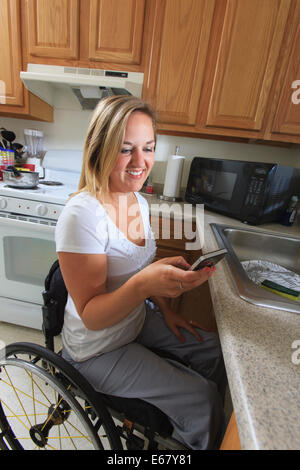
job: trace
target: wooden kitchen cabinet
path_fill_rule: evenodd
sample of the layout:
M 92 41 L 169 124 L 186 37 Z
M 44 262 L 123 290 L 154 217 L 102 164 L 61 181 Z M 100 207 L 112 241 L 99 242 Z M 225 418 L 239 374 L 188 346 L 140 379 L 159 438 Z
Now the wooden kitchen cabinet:
M 209 287 L 207 282 L 202 285 L 188 292 L 186 292 L 179 297 L 170 300 L 172 307 L 184 317 L 189 320 L 197 321 L 203 326 L 213 331 L 217 331 Z M 165 257 L 182 256 L 191 264 L 201 255 L 201 250 L 194 251 L 185 249 L 186 242 L 191 242 L 191 239 L 185 239 L 183 227 L 182 229 L 182 238 L 177 238 L 178 233 L 175 225 L 174 218 L 170 222 L 170 235 L 167 239 L 163 237 L 162 227 L 164 222 L 162 217 L 151 217 L 151 226 L 156 238 L 157 250 L 155 261 Z M 194 223 L 192 229 L 195 233 L 196 227 Z
M 231 450 L 242 450 L 236 420 L 234 411 L 232 414 L 229 422 L 224 436 L 219 450 L 224 451 Z
M 213 45 L 207 82 L 203 95 L 209 97 L 200 102 L 200 121 L 198 125 L 202 128 L 222 128 L 250 130 L 259 133 L 263 132 L 263 124 L 268 100 L 285 29 L 287 25 L 287 21 L 291 0 L 225 0 L 216 13 L 216 21 L 219 25 L 219 35 Z
M 0 74 L 0 114 L 5 116 L 46 121 L 53 121 L 53 111 L 51 107 L 25 89 L 20 79 L 20 72 L 22 69 L 22 44 L 20 20 L 21 16 L 19 0 L 0 0 L 0 57 L 1 61 Z
M 25 6 L 26 16 L 27 45 L 28 63 L 31 57 L 55 57 L 61 59 L 79 59 L 79 27 L 80 5 L 79 0 L 26 0 Z
M 128 64 L 141 64 L 142 52 L 143 32 L 145 12 L 145 0 L 114 0 L 90 0 L 89 22 L 87 26 L 89 30 L 88 58 L 95 61 Z
M 215 4 L 215 0 L 161 0 L 157 5 L 155 16 L 151 61 L 149 69 L 145 73 L 144 97 L 150 101 L 159 114 L 159 129 L 180 129 L 173 124 L 181 125 L 186 129 L 195 128 L 200 96 L 204 77 L 210 35 Z
M 278 110 L 274 109 L 274 99 L 278 105 L 279 95 L 274 93 L 273 86 L 280 74 L 284 74 L 288 84 L 291 74 L 299 75 L 299 32 L 295 27 L 291 28 L 291 24 L 299 24 L 294 12 L 299 8 L 299 0 L 184 0 L 162 0 L 157 7 L 152 46 L 151 64 L 146 74 L 144 94 L 157 110 L 159 117 L 159 132 L 192 135 L 217 136 L 250 139 L 272 139 L 279 125 L 283 131 L 294 135 L 298 132 L 300 108 L 291 107 L 287 108 L 287 92 L 281 97 Z M 277 112 L 272 132 L 268 131 L 268 121 L 273 118 Z M 283 53 L 287 54 L 286 60 L 279 60 Z M 294 45 L 290 55 L 292 42 Z M 299 140 L 284 140 L 300 142 Z
M 1 64 L 0 73 L 1 87 L 0 91 L 1 97 L 0 104 L 4 104 L 14 106 L 22 106 L 24 101 L 22 84 L 20 80 L 16 79 L 20 72 L 22 64 L 22 59 L 20 33 L 20 13 L 17 0 L 1 0 L 0 17 L 0 38 Z
M 300 79 L 299 49 L 300 45 L 300 0 L 51 0 L 1 0 L 0 14 L 1 62 L 0 79 L 6 83 L 7 101 L 5 105 L 0 104 L 0 114 L 49 121 L 53 119 L 53 109 L 25 90 L 19 78 L 19 71 L 29 63 L 35 63 L 145 72 L 143 96 L 158 112 L 158 132 L 164 133 L 261 142 L 265 140 L 300 143 L 300 103 L 293 104 L 291 84 Z
M 267 131 L 269 139 L 300 143 L 300 43 L 300 1 L 294 1 L 290 11 L 289 28 L 286 32 L 286 35 L 282 49 L 281 60 L 281 65 L 272 95 L 274 98 L 272 103 L 273 107 Z
M 24 58 L 26 63 L 43 63 L 59 65 L 68 65 L 80 67 L 121 69 L 140 71 L 144 63 L 144 48 L 147 42 L 144 35 L 149 36 L 147 21 L 151 17 L 150 10 L 156 0 L 51 0 L 24 0 L 24 18 L 23 25 L 27 46 L 27 50 Z

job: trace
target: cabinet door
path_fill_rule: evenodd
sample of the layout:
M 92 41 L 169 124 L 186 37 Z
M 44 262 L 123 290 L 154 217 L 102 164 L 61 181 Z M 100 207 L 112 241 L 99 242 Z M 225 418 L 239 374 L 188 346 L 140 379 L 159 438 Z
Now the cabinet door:
M 220 24 L 220 42 L 216 56 L 216 64 L 208 88 L 209 99 L 205 126 L 261 131 L 268 98 L 273 80 L 291 1 L 287 0 L 224 0 L 225 15 Z
M 215 332 L 217 331 L 217 327 L 213 309 L 208 281 L 196 288 L 184 293 L 182 296 L 181 302 L 179 308 L 181 315 L 188 320 L 192 320 L 197 322 L 205 328 Z M 200 250 L 190 252 L 189 257 L 189 263 L 191 264 L 195 262 L 202 253 Z
M 287 54 L 289 58 L 287 70 L 284 80 L 283 85 L 281 85 L 281 93 L 278 106 L 271 131 L 272 133 L 271 138 L 281 139 L 282 134 L 289 134 L 293 136 L 299 136 L 296 140 L 291 137 L 290 141 L 300 142 L 299 138 L 300 136 L 300 1 L 298 0 L 295 4 L 295 9 L 293 12 L 293 17 L 291 22 L 290 29 L 294 31 L 291 52 Z M 275 135 L 277 132 L 278 136 Z
M 77 59 L 79 52 L 79 0 L 27 0 L 27 26 L 28 48 L 28 57 L 30 61 L 30 56 L 46 58 Z
M 89 32 L 89 59 L 97 61 L 126 64 L 140 64 L 141 58 L 145 9 L 145 0 L 90 0 L 90 9 L 89 13 L 90 17 Z M 88 33 L 82 30 L 81 35 Z
M 150 101 L 157 111 L 160 122 L 190 125 L 195 125 L 203 79 L 208 48 L 208 44 L 215 2 L 214 0 L 160 0 L 157 5 L 152 47 L 151 63 L 145 77 L 144 95 L 146 99 Z
M 2 109 L 2 105 L 17 106 L 23 106 L 23 86 L 19 77 L 21 69 L 21 48 L 20 25 L 20 13 L 19 2 L 16 0 L 0 0 L 0 55 L 1 59 L 0 76 L 0 112 Z

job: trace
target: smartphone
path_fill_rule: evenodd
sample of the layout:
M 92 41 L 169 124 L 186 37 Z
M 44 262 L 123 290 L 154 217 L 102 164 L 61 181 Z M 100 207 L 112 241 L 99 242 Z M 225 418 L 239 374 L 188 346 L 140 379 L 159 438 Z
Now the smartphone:
M 197 259 L 189 269 L 189 270 L 193 271 L 201 269 L 208 266 L 209 267 L 215 266 L 218 262 L 222 260 L 225 256 L 228 253 L 226 249 L 219 249 L 221 250 L 214 251 L 201 256 Z

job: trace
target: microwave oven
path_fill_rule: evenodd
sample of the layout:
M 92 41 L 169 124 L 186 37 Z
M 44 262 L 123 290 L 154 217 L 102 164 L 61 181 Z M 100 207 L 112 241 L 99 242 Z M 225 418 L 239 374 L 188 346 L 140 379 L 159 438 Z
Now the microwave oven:
M 204 204 L 206 209 L 220 213 L 252 225 L 262 224 L 268 222 L 277 222 L 281 220 L 284 211 L 292 195 L 300 196 L 300 170 L 291 167 L 278 164 L 197 157 L 194 157 L 192 161 L 184 200 L 193 204 Z

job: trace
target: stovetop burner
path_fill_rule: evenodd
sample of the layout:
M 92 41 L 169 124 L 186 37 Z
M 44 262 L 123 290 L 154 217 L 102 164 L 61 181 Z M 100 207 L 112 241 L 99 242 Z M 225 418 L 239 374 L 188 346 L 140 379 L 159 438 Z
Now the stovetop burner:
M 32 187 L 30 186 L 31 187 L 22 186 L 8 185 L 4 185 L 4 188 L 18 189 L 21 190 L 37 190 L 40 188 L 37 186 Z
M 60 186 L 64 184 L 62 183 L 57 181 L 45 180 L 43 181 L 39 181 L 39 184 L 42 184 L 50 186 Z

